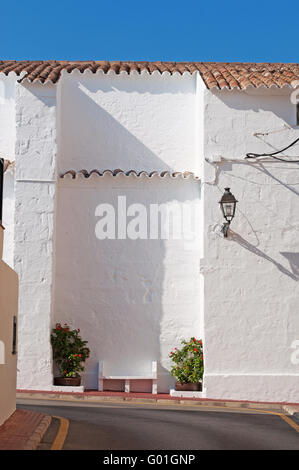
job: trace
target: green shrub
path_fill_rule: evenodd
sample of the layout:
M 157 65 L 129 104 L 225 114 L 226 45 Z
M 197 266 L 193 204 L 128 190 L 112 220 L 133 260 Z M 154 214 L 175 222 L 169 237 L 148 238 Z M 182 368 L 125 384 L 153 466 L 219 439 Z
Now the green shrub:
M 183 345 L 180 349 L 176 348 L 170 352 L 169 356 L 174 363 L 173 367 L 171 368 L 171 372 L 172 376 L 176 377 L 177 381 L 182 384 L 189 383 L 197 383 L 202 381 L 204 370 L 203 352 L 202 341 L 198 340 L 193 337 L 188 341 L 184 340 L 180 343 Z
M 83 364 L 90 355 L 90 350 L 86 346 L 88 341 L 83 341 L 79 334 L 81 330 L 77 329 L 71 330 L 69 326 L 65 323 L 63 328 L 60 323 L 57 323 L 51 334 L 51 341 L 53 352 L 53 358 L 58 367 L 62 377 L 80 377 L 80 373 L 84 370 Z

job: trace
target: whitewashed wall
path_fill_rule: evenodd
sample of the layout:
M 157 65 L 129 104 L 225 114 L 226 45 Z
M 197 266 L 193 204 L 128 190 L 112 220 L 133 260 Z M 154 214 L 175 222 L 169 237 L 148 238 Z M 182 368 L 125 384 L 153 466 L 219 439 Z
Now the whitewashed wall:
M 298 199 L 299 165 L 270 162 L 257 164 L 241 161 L 246 152 L 258 152 L 273 151 L 285 146 L 298 136 L 298 128 L 291 129 L 295 124 L 295 106 L 291 104 L 288 93 L 263 90 L 263 93 L 227 92 L 205 92 L 205 157 L 221 156 L 225 159 L 234 159 L 233 163 L 225 162 L 215 165 L 205 163 L 204 199 L 205 203 L 205 252 L 201 268 L 205 281 L 204 330 L 205 364 L 205 385 L 207 397 L 235 399 L 299 402 L 299 366 L 291 363 L 292 343 L 299 335 L 298 299 L 299 295 Z M 218 201 L 227 185 L 239 201 L 229 237 L 225 240 L 219 233 L 219 225 L 222 221 Z M 271 132 L 266 136 L 259 138 L 252 136 L 256 132 Z M 287 153 L 293 155 L 299 154 L 298 146 Z M 286 125 L 290 129 L 280 132 L 270 133 L 283 129 Z
M 64 75 L 58 84 L 59 116 L 59 132 L 58 136 L 59 152 L 58 171 L 85 168 L 91 170 L 95 168 L 102 170 L 120 168 L 124 170 L 134 169 L 138 171 L 144 170 L 151 171 L 155 170 L 198 171 L 198 155 L 196 145 L 197 136 L 196 121 L 197 110 L 195 97 L 196 89 L 196 77 L 189 74 L 171 76 L 167 74 L 119 74 L 98 74 L 74 72 L 70 75 Z
M 15 137 L 16 133 L 15 128 L 15 100 L 16 78 L 15 73 L 8 76 L 3 76 L 3 74 L 0 74 L 0 155 L 10 160 L 14 160 L 15 148 Z
M 3 76 L 0 73 L 0 157 L 13 161 L 15 158 L 15 139 L 16 135 L 15 112 L 15 101 L 16 79 L 15 73 L 8 76 Z M 13 268 L 13 249 L 14 227 L 14 207 L 15 203 L 14 198 L 14 175 L 11 169 L 6 174 L 4 180 L 3 203 L 3 224 L 5 228 L 5 233 L 3 259 Z
M 75 326 L 79 326 L 91 344 L 92 357 L 89 361 L 85 381 L 88 387 L 96 387 L 97 361 L 102 358 L 107 359 L 111 368 L 123 373 L 144 374 L 154 359 L 161 362 L 159 389 L 167 392 L 172 381 L 166 369 L 169 365 L 168 355 L 171 348 L 178 345 L 179 339 L 199 333 L 199 257 L 190 251 L 185 254 L 182 246 L 165 242 L 140 240 L 108 240 L 100 242 L 94 235 L 94 209 L 96 203 L 113 201 L 124 190 L 131 202 L 145 202 L 186 198 L 198 199 L 198 182 L 178 181 L 143 180 L 136 182 L 135 178 L 114 180 L 109 178 L 93 183 L 89 180 L 78 184 L 72 180 L 68 189 L 61 186 L 57 203 L 58 212 L 56 241 L 57 245 L 56 264 L 55 321 L 61 321 L 65 318 Z M 58 173 L 71 169 L 111 169 L 159 171 L 192 171 L 198 174 L 199 168 L 197 129 L 196 77 L 191 75 L 145 74 L 95 75 L 75 72 L 62 78 L 58 86 L 59 117 L 58 146 Z
M 58 321 L 68 320 L 74 327 L 81 327 L 82 333 L 90 343 L 92 353 L 84 379 L 86 387 L 96 387 L 97 361 L 103 357 L 109 361 L 109 367 L 133 373 L 144 373 L 154 358 L 161 362 L 159 390 L 167 392 L 172 381 L 169 375 L 169 352 L 181 339 L 200 333 L 199 301 L 200 297 L 198 239 L 184 255 L 185 246 L 165 242 L 140 240 L 135 242 L 113 240 L 101 242 L 94 237 L 94 204 L 115 199 L 115 195 L 124 190 L 133 202 L 188 199 L 199 202 L 199 182 L 193 180 L 157 181 L 149 180 L 136 182 L 129 179 L 131 188 L 119 186 L 112 178 L 112 190 L 101 178 L 96 184 L 86 179 L 83 187 L 72 180 L 66 192 L 63 185 L 55 202 L 56 133 L 58 137 L 57 173 L 70 169 L 94 169 L 177 170 L 199 172 L 196 125 L 197 111 L 195 96 L 197 84 L 195 77 L 143 76 L 88 76 L 74 73 L 61 80 L 57 88 L 50 85 L 21 85 L 17 92 L 16 198 L 15 266 L 20 275 L 20 346 L 18 387 L 23 388 L 52 389 L 51 349 L 49 343 L 50 328 Z M 119 330 L 117 326 L 123 314 L 123 300 L 126 307 L 127 320 Z M 150 328 L 151 333 L 143 353 L 144 337 Z M 56 246 L 54 250 L 52 235 L 56 224 Z M 121 345 L 122 353 L 112 347 L 113 343 Z M 85 239 L 93 239 L 89 246 L 85 246 Z M 98 289 L 98 275 L 103 289 Z M 103 255 L 105 264 L 98 263 Z M 196 294 L 192 296 L 191 287 L 195 288 Z M 121 354 L 124 362 L 118 362 Z M 104 277 L 108 273 L 109 283 Z M 73 218 L 74 209 L 78 216 Z M 90 256 L 92 263 L 86 263 Z M 138 272 L 133 272 L 137 264 Z
M 50 85 L 19 85 L 16 102 L 16 183 L 15 264 L 20 277 L 20 336 L 19 387 L 51 389 L 52 371 L 49 332 L 56 321 L 67 322 L 80 329 L 90 344 L 92 353 L 84 378 L 86 387 L 96 387 L 96 362 L 103 358 L 115 372 L 125 370 L 143 373 L 153 359 L 162 361 L 159 391 L 167 391 L 170 385 L 168 352 L 184 337 L 204 334 L 205 362 L 205 394 L 209 397 L 277 401 L 298 401 L 298 366 L 291 363 L 292 342 L 297 339 L 299 329 L 296 302 L 298 295 L 298 166 L 272 162 L 257 164 L 241 161 L 246 152 L 272 150 L 282 147 L 299 135 L 295 125 L 295 107 L 290 103 L 289 90 L 232 91 L 212 92 L 205 90 L 200 78 L 195 76 L 99 75 L 73 73 L 63 77 L 56 88 Z M 98 240 L 94 234 L 94 208 L 100 202 L 115 202 L 116 195 L 125 192 L 130 202 L 200 201 L 205 210 L 198 213 L 200 224 L 198 243 L 190 249 L 176 241 L 154 241 Z M 56 200 L 56 163 L 58 174 L 69 169 L 115 169 L 192 171 L 203 176 L 203 189 L 199 197 L 199 183 L 191 180 L 139 180 L 122 177 L 59 181 Z M 230 186 L 239 202 L 230 237 L 224 240 L 218 232 L 222 219 L 218 203 L 225 186 Z M 203 159 L 219 161 L 220 157 L 234 161 L 212 164 Z M 265 136 L 255 137 L 256 132 L 271 132 Z M 57 223 L 54 247 L 54 218 Z M 294 148 L 289 154 L 299 154 Z
M 200 335 L 201 329 L 199 313 L 200 305 L 200 289 L 199 270 L 200 246 L 198 236 L 191 244 L 178 240 L 129 240 L 99 240 L 94 233 L 99 217 L 95 217 L 95 208 L 102 203 L 110 203 L 117 209 L 117 196 L 127 196 L 127 206 L 133 203 L 142 203 L 149 210 L 149 205 L 155 203 L 176 203 L 200 204 L 200 182 L 192 179 L 146 178 L 126 177 L 122 175 L 99 177 L 95 176 L 88 179 L 61 180 L 57 197 L 56 254 L 55 322 L 68 323 L 76 328 L 80 328 L 83 338 L 88 340 L 91 352 L 84 377 L 84 385 L 89 388 L 97 388 L 97 360 L 104 360 L 109 374 L 120 374 L 143 375 L 151 372 L 151 360 L 160 361 L 158 388 L 160 392 L 168 392 L 173 381 L 168 371 L 170 364 L 168 354 L 173 347 L 179 345 L 181 339 Z M 193 213 L 199 225 L 200 209 Z
M 14 226 L 15 204 L 15 192 L 14 183 L 15 185 L 14 169 L 10 167 L 4 174 L 3 189 L 3 219 L 2 223 L 5 228 L 5 235 L 3 253 L 3 259 L 9 266 L 13 268 L 14 264 L 13 260 L 14 246 Z
M 16 156 L 15 213 L 14 262 L 15 268 L 19 275 L 20 302 L 19 307 L 19 332 L 18 387 L 23 389 L 30 388 L 40 389 L 49 388 L 52 384 L 52 352 L 50 342 L 52 296 L 53 244 L 54 217 L 55 203 L 56 149 L 56 87 L 52 85 L 25 84 L 18 86 L 16 100 Z

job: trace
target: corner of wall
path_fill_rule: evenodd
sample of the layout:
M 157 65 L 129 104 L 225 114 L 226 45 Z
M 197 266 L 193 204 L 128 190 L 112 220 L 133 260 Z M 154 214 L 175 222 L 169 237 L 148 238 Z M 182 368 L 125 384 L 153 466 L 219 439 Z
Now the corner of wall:
M 52 352 L 50 342 L 53 275 L 55 200 L 57 182 L 56 175 L 57 146 L 56 139 L 56 86 L 51 84 L 26 84 L 18 85 L 16 101 L 16 163 L 15 208 L 14 259 L 15 267 L 20 279 L 19 330 L 20 346 L 18 368 L 18 388 L 28 389 L 37 388 L 44 389 L 52 386 Z

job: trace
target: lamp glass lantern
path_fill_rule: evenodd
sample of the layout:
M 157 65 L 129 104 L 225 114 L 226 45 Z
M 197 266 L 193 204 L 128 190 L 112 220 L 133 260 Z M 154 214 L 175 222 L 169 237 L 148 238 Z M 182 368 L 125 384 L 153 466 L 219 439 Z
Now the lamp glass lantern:
M 235 215 L 236 205 L 238 201 L 236 199 L 232 193 L 231 194 L 230 188 L 225 188 L 225 191 L 220 201 L 219 202 L 223 215 L 226 221 L 223 226 L 222 231 L 223 229 L 224 236 L 227 236 L 227 231 L 230 224 Z

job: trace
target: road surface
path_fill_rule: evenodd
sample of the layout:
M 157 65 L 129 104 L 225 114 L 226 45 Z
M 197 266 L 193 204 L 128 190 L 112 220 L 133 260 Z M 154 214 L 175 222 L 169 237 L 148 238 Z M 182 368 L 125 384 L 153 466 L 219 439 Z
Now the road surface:
M 155 405 L 127 403 L 114 404 L 110 403 L 84 404 L 62 403 L 48 401 L 42 404 L 19 404 L 18 408 L 29 409 L 64 418 L 66 420 L 54 419 L 41 444 L 40 449 L 49 449 L 60 431 L 60 438 L 61 448 L 65 450 L 167 450 L 260 450 L 264 449 L 273 450 L 282 449 L 299 450 L 299 436 L 298 427 L 293 427 L 279 416 L 268 413 L 261 413 L 249 410 L 238 412 L 231 410 L 218 410 L 214 408 L 193 407 L 178 405 Z M 61 422 L 67 423 L 68 429 L 61 435 Z

